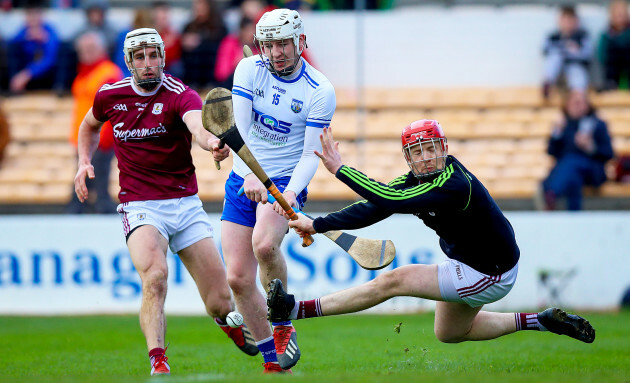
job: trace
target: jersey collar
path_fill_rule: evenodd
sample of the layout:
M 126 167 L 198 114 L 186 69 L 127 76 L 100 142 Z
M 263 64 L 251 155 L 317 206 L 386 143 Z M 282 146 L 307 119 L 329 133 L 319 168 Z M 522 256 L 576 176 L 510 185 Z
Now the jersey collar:
M 293 74 L 290 75 L 283 78 L 272 73 L 272 76 L 279 81 L 285 83 L 293 83 L 297 81 L 302 77 L 305 72 L 306 66 L 305 60 L 301 59 L 300 57 L 301 63 L 301 68 L 298 74 L 297 75 Z

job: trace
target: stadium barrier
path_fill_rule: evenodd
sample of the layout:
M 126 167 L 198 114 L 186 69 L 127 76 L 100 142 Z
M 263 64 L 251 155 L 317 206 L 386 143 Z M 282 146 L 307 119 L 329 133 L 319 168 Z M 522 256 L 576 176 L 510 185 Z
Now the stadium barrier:
M 128 255 L 118 216 L 2 216 L 0 220 L 0 315 L 34 315 L 120 313 L 137 313 L 141 302 L 141 283 Z M 518 281 L 508 296 L 489 307 L 498 310 L 530 309 L 556 303 L 569 308 L 605 310 L 617 307 L 630 280 L 627 271 L 627 256 L 630 252 L 629 212 L 537 213 L 507 213 L 515 229 L 521 252 Z M 368 281 L 384 271 L 368 271 L 359 268 L 350 257 L 323 236 L 316 236 L 312 247 L 302 248 L 298 236 L 291 232 L 282 244 L 288 262 L 290 291 L 302 299 L 310 299 Z M 434 233 L 412 216 L 395 216 L 386 221 L 355 232 L 363 237 L 393 240 L 397 248 L 397 258 L 386 270 L 409 264 L 440 262 L 444 257 Z M 193 281 L 177 256 L 169 253 L 169 288 L 165 310 L 171 314 L 204 314 L 204 309 Z M 432 310 L 434 302 L 412 298 L 395 298 L 369 311 L 384 313 Z M 211 213 L 210 218 L 215 228 L 215 238 L 220 238 L 219 216 Z M 485 240 L 492 246 L 491 238 Z

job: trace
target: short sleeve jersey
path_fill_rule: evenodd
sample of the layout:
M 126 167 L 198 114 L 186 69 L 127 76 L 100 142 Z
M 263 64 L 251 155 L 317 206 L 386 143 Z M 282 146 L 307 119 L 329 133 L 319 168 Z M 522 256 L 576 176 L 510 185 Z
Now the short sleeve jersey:
M 243 97 L 252 101 L 252 121 L 249 127 L 239 126 L 239 131 L 246 132 L 243 137 L 246 143 L 269 177 L 291 176 L 303 153 L 306 127 L 323 128 L 329 126 L 336 106 L 336 100 L 333 86 L 327 78 L 303 59 L 303 64 L 298 73 L 289 79 L 273 75 L 266 68 L 258 55 L 240 61 L 235 72 L 232 92 L 234 96 Z M 234 170 L 240 177 L 249 173 L 248 168 L 237 155 L 234 159 Z
M 118 161 L 120 190 L 119 199 L 123 202 L 179 198 L 196 194 L 198 190 L 191 153 L 192 135 L 183 120 L 187 112 L 202 110 L 202 103 L 199 95 L 176 78 L 165 73 L 162 83 L 156 90 L 146 93 L 136 86 L 130 76 L 118 82 L 103 85 L 95 96 L 93 108 L 94 117 L 101 122 L 110 121 L 113 128 L 115 153 Z

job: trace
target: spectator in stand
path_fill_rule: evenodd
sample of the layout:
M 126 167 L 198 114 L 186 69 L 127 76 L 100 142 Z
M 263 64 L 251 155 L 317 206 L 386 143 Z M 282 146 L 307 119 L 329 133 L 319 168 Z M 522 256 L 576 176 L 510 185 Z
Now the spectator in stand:
M 0 93 L 1 93 L 8 88 L 8 79 L 7 58 L 7 45 L 5 40 L 0 35 Z
M 30 0 L 26 5 L 25 18 L 25 25 L 9 43 L 8 52 L 8 63 L 10 91 L 16 93 L 29 89 L 51 89 L 54 81 L 54 74 L 59 45 L 59 40 L 53 27 L 43 21 L 43 1 Z
M 542 183 L 546 210 L 555 210 L 558 197 L 567 197 L 567 209 L 573 211 L 582 210 L 582 187 L 588 185 L 599 187 L 607 180 L 604 164 L 614 156 L 611 140 L 606 123 L 597 117 L 594 109 L 590 104 L 585 92 L 579 91 L 572 91 L 568 96 L 564 106 L 560 120 L 555 125 L 551 136 L 549 140 L 547 152 L 557 160 L 549 175 Z
M 58 94 L 65 94 L 71 87 L 73 81 L 77 74 L 76 70 L 79 65 L 75 48 L 75 42 L 79 37 L 89 31 L 95 31 L 103 35 L 106 40 L 107 46 L 107 52 L 110 57 L 115 57 L 117 32 L 107 21 L 106 17 L 109 5 L 108 0 L 84 0 L 81 4 L 85 14 L 86 23 L 82 29 L 68 41 L 62 41 L 60 45 L 57 76 L 55 83 L 55 88 Z M 127 67 L 123 67 L 125 71 Z
M 58 9 L 79 8 L 80 6 L 80 1 L 78 0 L 51 0 L 50 4 L 52 8 Z
M 101 33 L 104 37 L 106 41 L 108 54 L 112 57 L 117 44 L 118 33 L 114 27 L 107 21 L 107 14 L 109 6 L 108 0 L 85 0 L 83 3 L 83 7 L 85 11 L 87 23 L 86 27 L 77 35 L 81 35 L 85 32 L 90 31 L 96 31 Z
M 257 23 L 260 18 L 265 12 L 273 9 L 274 7 L 268 5 L 261 0 L 245 0 L 240 3 L 239 8 L 243 18 L 247 18 Z
M 166 1 L 157 1 L 152 4 L 152 14 L 153 26 L 162 37 L 165 47 L 165 54 L 168 59 L 165 67 L 165 71 L 177 77 L 181 77 L 183 71 L 181 61 L 181 37 L 179 32 L 172 27 L 170 17 L 170 13 L 171 9 L 169 5 Z
M 556 85 L 562 75 L 569 90 L 587 90 L 589 83 L 589 65 L 592 58 L 592 43 L 587 31 L 581 27 L 575 8 L 571 6 L 561 7 L 558 23 L 559 29 L 548 36 L 545 43 L 543 52 L 545 56 L 544 81 L 542 90 L 544 99 L 549 97 L 551 88 Z
M 183 31 L 181 40 L 182 44 L 182 60 L 184 71 L 183 78 L 183 82 L 189 84 L 193 88 L 205 87 L 217 82 L 214 76 L 216 59 L 220 42 L 227 34 L 221 15 L 216 5 L 214 0 L 193 0 L 193 18 L 185 27 Z
M 215 69 L 215 77 L 219 85 L 230 89 L 232 88 L 234 72 L 237 65 L 243 57 L 242 47 L 247 44 L 252 50 L 255 55 L 259 53 L 253 43 L 253 37 L 255 33 L 255 23 L 249 18 L 243 17 L 240 22 L 238 34 L 231 34 L 226 36 L 221 42 L 219 47 Z
M 9 125 L 3 109 L 0 103 L 0 167 L 1 169 L 4 157 L 6 148 L 10 141 Z
M 134 12 L 134 16 L 131 29 L 126 29 L 120 32 L 117 39 L 117 46 L 112 56 L 114 62 L 116 63 L 123 73 L 127 73 L 127 68 L 123 51 L 126 34 L 132 30 L 143 28 L 153 28 L 153 21 L 151 18 L 151 13 L 149 9 L 145 8 L 137 8 Z
M 92 106 L 94 98 L 101 86 L 109 82 L 115 82 L 123 78 L 123 72 L 108 58 L 105 38 L 100 33 L 93 31 L 87 31 L 76 40 L 76 49 L 79 61 L 78 74 L 72 85 L 72 94 L 75 102 L 70 140 L 73 145 L 77 147 L 79 127 L 83 119 Z M 112 125 L 107 122 L 101 127 L 99 145 L 92 159 L 92 163 L 94 167 L 95 179 L 86 179 L 86 184 L 90 192 L 96 191 L 96 200 L 93 211 L 100 214 L 111 214 L 116 213 L 116 206 L 109 193 L 109 183 L 112 160 L 114 156 Z M 85 205 L 81 203 L 74 192 L 65 212 L 72 214 L 79 214 L 84 212 Z
M 602 34 L 599 44 L 599 59 L 603 69 L 604 81 L 603 87 L 605 91 L 619 88 L 622 82 L 626 84 L 621 88 L 629 88 L 630 64 L 630 23 L 628 11 L 628 6 L 625 0 L 619 0 L 610 2 L 609 9 L 609 25 L 607 30 Z

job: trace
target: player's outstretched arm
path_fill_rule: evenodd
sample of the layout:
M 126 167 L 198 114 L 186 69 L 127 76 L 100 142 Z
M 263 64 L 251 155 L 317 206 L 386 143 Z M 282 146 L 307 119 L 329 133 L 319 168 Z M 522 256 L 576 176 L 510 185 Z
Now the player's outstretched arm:
M 315 153 L 322 161 L 326 168 L 331 174 L 335 175 L 338 169 L 342 166 L 342 162 L 340 153 L 338 149 L 339 145 L 339 142 L 335 142 L 333 137 L 331 128 L 329 126 L 328 128 L 324 128 L 322 134 L 320 135 L 320 139 L 322 146 L 322 152 L 315 151 Z
M 78 198 L 82 203 L 86 201 L 88 197 L 88 191 L 85 180 L 86 176 L 93 180 L 95 178 L 94 169 L 91 163 L 92 156 L 98 146 L 100 138 L 100 130 L 103 124 L 95 118 L 91 108 L 81 123 L 78 134 L 78 142 L 77 146 L 78 160 L 78 169 L 74 179 L 75 192 Z
M 221 147 L 219 139 L 211 133 L 204 129 L 201 117 L 201 111 L 190 111 L 184 115 L 184 122 L 189 130 L 194 136 L 199 146 L 203 149 L 212 153 L 214 160 L 220 162 L 229 156 L 230 148 L 226 145 Z

